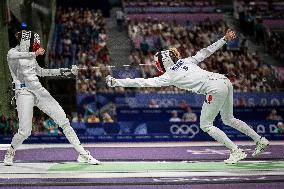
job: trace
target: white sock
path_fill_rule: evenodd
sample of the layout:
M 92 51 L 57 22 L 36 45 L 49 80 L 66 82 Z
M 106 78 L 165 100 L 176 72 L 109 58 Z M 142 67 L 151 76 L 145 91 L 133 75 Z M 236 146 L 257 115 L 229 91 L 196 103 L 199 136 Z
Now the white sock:
M 26 138 L 22 135 L 18 133 L 16 133 L 13 138 L 12 140 L 10 149 L 16 151 L 17 148 L 18 150 L 18 148 L 23 142 Z
M 14 152 L 16 151 L 12 145 L 11 145 L 8 150 L 8 151 L 16 153 Z
M 68 140 L 73 146 L 78 153 L 82 154 L 86 154 L 87 152 L 85 150 L 82 146 L 75 132 L 72 127 L 71 127 L 69 123 L 62 126 L 63 132 Z
M 226 134 L 218 128 L 214 126 L 211 126 L 209 129 L 209 131 L 207 133 L 213 138 L 220 143 L 224 145 L 232 151 L 236 150 L 237 148 L 238 150 L 238 146 L 230 140 Z

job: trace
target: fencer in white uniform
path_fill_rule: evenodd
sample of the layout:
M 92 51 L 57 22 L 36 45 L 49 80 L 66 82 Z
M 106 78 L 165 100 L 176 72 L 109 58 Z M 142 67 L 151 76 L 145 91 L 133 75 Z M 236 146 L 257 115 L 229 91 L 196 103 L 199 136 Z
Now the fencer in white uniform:
M 156 53 L 155 58 L 157 69 L 163 73 L 161 76 L 147 79 L 141 78 L 129 79 L 131 78 L 121 79 L 116 79 L 110 76 L 107 76 L 106 81 L 108 86 L 113 87 L 119 86 L 124 87 L 159 87 L 172 85 L 185 90 L 192 92 L 206 95 L 206 99 L 202 107 L 200 119 L 200 128 L 205 132 L 206 132 L 213 138 L 224 145 L 231 150 L 231 153 L 229 159 L 225 160 L 225 163 L 235 163 L 245 158 L 248 155 L 243 151 L 227 137 L 225 133 L 213 125 L 213 122 L 218 113 L 220 112 L 223 123 L 232 127 L 252 138 L 256 143 L 256 148 L 252 156 L 256 156 L 266 149 L 269 144 L 268 140 L 260 136 L 244 122 L 238 119 L 233 116 L 233 88 L 232 84 L 228 78 L 221 74 L 210 72 L 202 69 L 197 65 L 223 46 L 226 42 L 235 38 L 236 36 L 234 32 L 228 29 L 224 37 L 206 48 L 202 49 L 195 55 L 184 59 L 180 59 L 179 52 L 174 48 Z
M 77 75 L 78 71 L 77 67 L 73 65 L 72 69 L 63 68 L 59 69 L 44 69 L 39 66 L 36 60 L 36 56 L 44 54 L 44 49 L 40 48 L 40 38 L 38 34 L 32 31 L 27 31 L 23 30 L 23 31 L 16 33 L 20 44 L 14 48 L 8 50 L 7 59 L 13 81 L 15 93 L 18 117 L 19 119 L 19 127 L 18 131 L 13 138 L 10 147 L 7 151 L 4 161 L 4 165 L 12 165 L 15 152 L 23 142 L 26 139 L 30 136 L 32 129 L 33 106 L 36 106 L 50 117 L 62 128 L 63 132 L 68 140 L 79 154 L 77 161 L 90 164 L 99 164 L 100 162 L 92 157 L 89 151 L 86 151 L 82 146 L 76 134 L 70 124 L 63 109 L 59 104 L 41 84 L 37 76 L 43 77 L 48 76 L 62 76 L 68 77 Z

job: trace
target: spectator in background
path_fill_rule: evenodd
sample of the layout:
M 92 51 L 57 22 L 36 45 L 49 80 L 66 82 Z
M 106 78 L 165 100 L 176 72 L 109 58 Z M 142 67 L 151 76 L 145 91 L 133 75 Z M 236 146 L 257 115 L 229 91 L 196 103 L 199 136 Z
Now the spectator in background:
M 37 132 L 33 133 L 39 135 L 47 133 L 45 132 L 45 128 L 44 125 L 45 119 L 44 114 L 42 114 L 39 119 L 38 122 L 38 128 Z
M 83 105 L 84 113 L 84 119 L 86 120 L 89 116 L 94 114 L 93 108 L 92 110 L 87 104 L 85 104 Z
M 174 109 L 171 113 L 171 119 L 170 117 L 169 122 L 181 122 L 182 121 L 178 116 L 178 112 L 175 110 Z
M 159 106 L 155 100 L 153 99 L 152 98 L 149 102 L 149 106 L 147 107 L 152 108 L 159 108 Z
M 94 112 L 91 116 L 89 116 L 88 120 L 87 118 L 87 123 L 99 123 L 100 121 L 100 120 Z
M 267 117 L 266 119 L 269 120 L 276 121 L 280 121 L 284 119 L 279 115 L 278 114 L 276 109 L 272 109 L 270 113 Z
M 81 113 L 77 114 L 72 120 L 72 127 L 75 129 L 81 129 L 86 128 L 85 121 L 86 121 Z
M 72 122 L 72 113 L 66 113 L 66 116 L 70 123 Z
M 111 117 L 106 111 L 104 114 L 103 112 L 103 122 L 106 123 L 113 123 L 114 121 Z
M 144 57 L 145 56 L 148 54 L 149 46 L 148 41 L 147 43 L 146 37 L 144 37 L 140 44 L 140 48 L 143 53 Z
M 120 31 L 121 32 L 123 28 L 124 12 L 123 14 L 122 10 L 118 10 L 117 12 L 116 10 L 116 18 L 118 31 Z
M 60 134 L 60 132 L 58 128 L 58 125 L 50 118 L 46 119 L 44 122 L 44 126 L 47 130 L 47 134 L 50 136 L 56 136 Z
M 256 43 L 260 44 L 264 40 L 265 36 L 264 33 L 265 35 L 265 25 L 264 27 L 262 19 L 258 18 L 260 19 L 256 19 L 255 30 L 254 28 L 255 32 L 255 39 Z
M 8 127 L 7 121 L 5 116 L 4 115 L 3 113 L 0 118 L 0 134 L 2 134 L 6 135 L 6 134 L 8 131 L 9 130 Z
M 179 107 L 185 110 L 187 110 L 187 109 L 189 106 L 189 104 L 184 100 L 183 100 L 179 103 Z
M 17 119 L 13 118 L 15 117 L 13 115 L 10 119 L 9 117 L 7 121 L 8 123 L 8 127 L 10 131 L 10 133 L 14 135 L 17 131 L 18 129 L 18 123 Z
M 32 133 L 33 135 L 37 135 L 39 132 L 39 127 L 36 117 L 33 117 L 32 120 Z
M 197 117 L 196 113 L 193 113 L 191 107 L 187 107 L 187 112 L 184 113 L 182 119 L 184 122 L 196 122 L 197 121 Z
M 279 133 L 284 133 L 284 126 L 283 122 L 278 122 L 277 125 L 276 132 Z
M 80 112 L 78 115 L 77 122 L 80 123 L 84 123 L 85 121 L 83 116 Z

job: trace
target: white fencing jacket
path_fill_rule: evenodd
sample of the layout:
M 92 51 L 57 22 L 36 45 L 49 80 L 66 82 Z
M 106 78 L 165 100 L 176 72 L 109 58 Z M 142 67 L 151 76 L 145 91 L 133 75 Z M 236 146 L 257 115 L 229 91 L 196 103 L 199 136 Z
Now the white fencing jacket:
M 226 42 L 224 37 L 219 40 L 206 48 L 202 49 L 194 56 L 183 59 L 179 59 L 176 64 L 170 67 L 166 68 L 166 72 L 162 75 L 158 77 L 150 78 L 146 79 L 142 78 L 129 79 L 131 78 L 121 79 L 115 79 L 115 83 L 114 86 L 129 87 L 155 87 L 168 86 L 172 85 L 182 89 L 197 93 L 205 94 L 207 92 L 203 90 L 202 91 L 202 87 L 214 73 L 202 69 L 197 65 L 201 62 L 223 46 Z M 218 74 L 219 76 L 222 74 Z
M 32 92 L 34 92 L 42 88 L 43 88 L 37 76 L 42 76 L 40 77 L 49 76 L 56 76 L 60 75 L 60 69 L 44 69 L 39 66 L 36 60 L 36 56 L 34 52 L 20 52 L 19 46 L 16 46 L 16 47 L 9 50 L 7 55 L 7 59 L 11 75 L 16 88 L 17 89 L 26 89 Z

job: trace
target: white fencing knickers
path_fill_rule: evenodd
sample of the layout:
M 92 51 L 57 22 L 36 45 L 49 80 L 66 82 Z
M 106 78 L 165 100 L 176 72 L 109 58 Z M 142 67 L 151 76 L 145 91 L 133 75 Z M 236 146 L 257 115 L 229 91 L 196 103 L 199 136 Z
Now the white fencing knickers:
M 13 138 L 11 145 L 15 151 L 23 142 L 26 139 L 30 136 L 32 129 L 33 106 L 36 106 L 54 120 L 56 124 L 57 124 L 62 128 L 64 133 L 66 137 L 69 141 L 80 154 L 85 154 L 85 151 L 81 145 L 79 140 L 76 134 L 73 129 L 70 125 L 69 120 L 68 120 L 64 111 L 57 101 L 51 96 L 47 90 L 42 87 L 38 92 L 39 93 L 34 93 L 29 91 L 25 89 L 20 90 L 16 90 L 16 99 L 17 109 L 19 121 L 19 127 L 18 131 Z
M 220 74 L 213 74 L 213 76 L 207 81 L 203 87 L 204 90 L 206 90 L 206 99 L 202 107 L 200 119 L 200 126 L 203 131 L 208 133 L 209 135 L 220 143 L 224 144 L 228 148 L 232 150 L 238 149 L 236 145 L 227 137 L 225 133 L 218 128 L 212 125 L 215 118 L 218 114 L 220 112 L 223 123 L 234 128 L 250 137 L 255 141 L 258 141 L 261 137 L 252 129 L 248 125 L 242 121 L 234 118 L 233 113 L 233 87 L 230 81 L 224 76 Z

